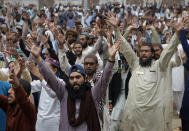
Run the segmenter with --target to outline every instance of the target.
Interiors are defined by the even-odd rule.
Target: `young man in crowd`
[[[97,108],[97,101],[102,99],[101,98],[105,95],[106,90],[108,86],[108,82],[110,78],[111,72],[111,70],[113,67],[115,59],[115,55],[119,48],[120,41],[116,41],[118,42],[113,45],[109,44],[109,62],[107,62],[102,75],[95,86],[93,88],[86,80],[86,74],[84,68],[79,65],[73,65],[70,69],[68,73],[69,79],[69,83],[61,82],[59,81],[49,68],[44,62],[40,56],[41,50],[41,46],[39,47],[35,46],[33,43],[27,44],[27,46],[30,50],[30,51],[35,58],[39,66],[40,71],[47,83],[55,92],[57,96],[60,101],[61,111],[61,115],[59,129],[60,131],[67,130],[88,131],[86,130],[95,131],[100,131],[101,129],[97,113],[100,111]]]
[[[31,87],[30,83],[26,81],[21,79],[19,80],[16,75],[15,72],[14,68],[11,68],[10,71],[9,81],[12,85],[8,92],[8,96],[4,96],[0,95],[0,106],[6,114],[6,119],[7,117],[6,124],[6,131],[27,131],[25,130],[31,131],[35,131],[36,117],[36,111],[34,106],[30,101],[28,97],[29,97],[31,91]]]

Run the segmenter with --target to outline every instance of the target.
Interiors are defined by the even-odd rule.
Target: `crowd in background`
[[[140,0],[137,4],[110,3],[94,6],[87,10],[77,5],[67,5],[57,4],[50,7],[44,7],[38,10],[35,5],[24,6],[8,3],[0,7],[0,92],[0,131],[24,131],[28,130],[45,131],[97,131],[101,130],[108,131],[150,131],[172,131],[173,108],[180,117],[182,122],[183,131],[189,131],[189,90],[187,77],[189,50],[188,44],[189,32],[189,22],[187,21],[189,16],[189,6],[180,6],[175,3],[169,7],[165,4],[157,5],[157,3],[142,6]],[[141,76],[147,70],[141,71],[137,68],[136,70],[131,58],[133,54],[129,52],[131,48],[137,57],[148,60],[148,55],[141,56],[142,53],[148,53],[148,49],[141,50],[143,46],[150,47],[149,43],[153,49],[149,52],[153,54],[150,58],[146,63],[140,61],[141,67],[148,67],[151,61],[163,61],[161,68],[165,68],[162,74],[157,73],[157,78],[162,77],[163,84],[158,85],[157,91],[151,91],[144,86],[154,86],[153,84],[162,80],[153,78],[151,74],[146,78],[150,85],[143,85],[146,81],[135,81],[135,83],[129,84],[130,78],[136,77],[133,72]],[[164,121],[164,125],[156,123],[145,122],[156,118],[148,118],[149,114],[144,112],[149,108],[162,108],[164,117],[159,122]],[[130,91],[137,93],[131,89],[132,84],[143,86],[139,95],[146,103],[141,104],[139,100],[134,101],[134,97],[129,95]],[[141,111],[144,115],[139,114],[135,117],[142,120],[140,121],[130,118],[126,119],[125,112],[129,114],[134,108],[127,110],[128,106],[132,107],[132,99],[136,105],[136,114]],[[128,43],[130,47],[124,48],[123,43]],[[153,110],[152,114],[160,115],[158,111]],[[163,102],[156,107],[158,99]],[[170,46],[172,43],[176,45],[174,50]],[[170,56],[166,55],[164,50],[171,54]],[[154,72],[153,68],[150,68],[150,72]],[[149,97],[145,96],[149,90]],[[75,75],[76,72],[82,75]],[[84,81],[80,78],[84,76]],[[163,91],[158,90],[163,87]],[[145,104],[150,102],[154,104]]]

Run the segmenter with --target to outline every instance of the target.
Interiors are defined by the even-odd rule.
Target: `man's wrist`
[[[42,59],[40,56],[36,58],[37,63],[41,63]]]
[[[115,57],[109,57],[108,61],[112,63],[116,62],[115,61]]]

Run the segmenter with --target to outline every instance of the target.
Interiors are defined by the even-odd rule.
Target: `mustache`
[[[146,56],[141,56],[141,58],[149,58]]]
[[[76,83],[74,83],[73,86],[77,86],[75,85],[80,86],[80,84]]]

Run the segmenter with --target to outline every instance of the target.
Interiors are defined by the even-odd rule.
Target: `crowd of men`
[[[88,10],[84,10],[81,6],[77,6],[57,4],[37,10],[35,5],[24,6],[7,3],[0,7],[0,131],[111,131],[173,131],[173,110],[181,117],[182,126],[179,128],[183,131],[189,131],[189,78],[187,74],[189,67],[189,6],[178,6],[176,3],[169,7],[164,4],[157,5],[156,1],[143,7],[140,0],[137,4],[128,3],[112,3],[93,6]]]

